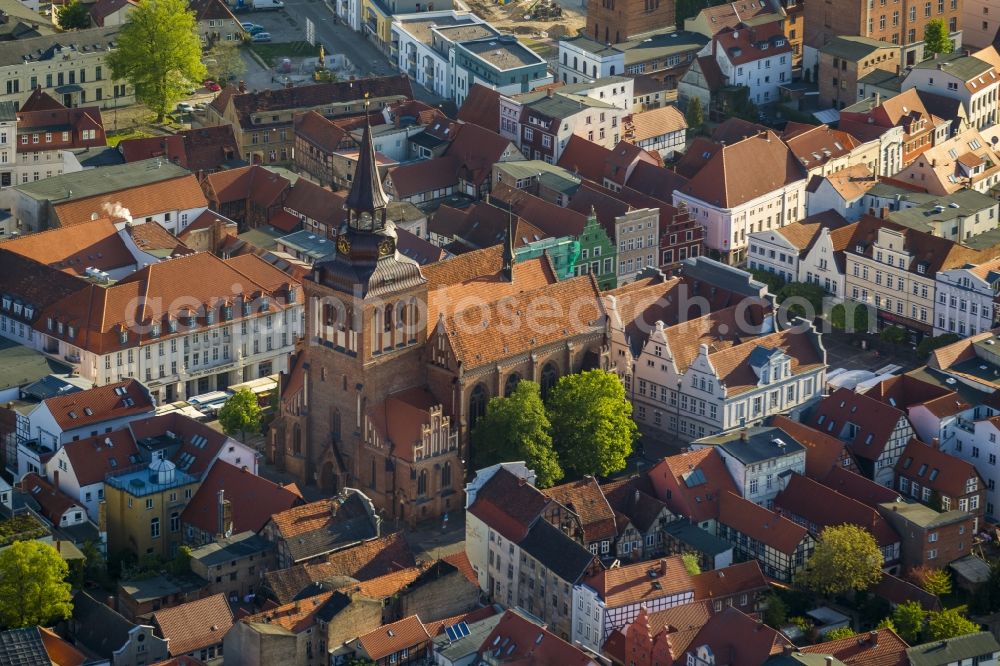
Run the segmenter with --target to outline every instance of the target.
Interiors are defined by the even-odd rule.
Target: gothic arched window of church
[[[486,401],[487,403],[486,392],[482,384],[479,384],[475,386],[470,395],[469,402],[469,410],[468,419],[470,428],[474,426],[479,419],[485,415]]]
[[[548,393],[556,384],[558,377],[558,373],[555,365],[551,362],[544,364],[542,369],[540,385],[541,393],[543,399],[547,398]]]
[[[511,373],[513,374],[509,375],[505,383],[504,392],[504,397],[510,397],[514,391],[516,387],[520,380],[520,376],[516,373]]]
[[[427,491],[427,470],[423,470],[418,474],[417,487],[417,495],[426,495]]]

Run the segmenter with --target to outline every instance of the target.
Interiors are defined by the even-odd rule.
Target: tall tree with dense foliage
[[[140,0],[118,35],[118,47],[107,56],[114,78],[127,80],[134,88],[136,98],[157,113],[157,122],[162,122],[167,111],[182,98],[194,82],[201,82],[206,74],[206,68],[201,59],[201,43],[196,30],[196,18],[185,0]]]
[[[550,487],[562,478],[564,474],[552,445],[551,426],[542,401],[539,385],[533,381],[521,380],[509,397],[493,397],[488,404],[485,415],[477,422],[471,437],[476,467],[481,468],[501,462],[524,460],[527,466],[535,471],[537,487]]]
[[[874,585],[881,579],[883,558],[877,543],[871,533],[862,527],[847,524],[827,527],[820,534],[814,551],[798,581],[807,588],[824,595],[836,595],[854,591],[866,590]]]
[[[925,612],[919,602],[911,601],[899,605],[895,608],[891,617],[892,626],[902,639],[912,645],[919,643],[923,629],[925,618]]]
[[[952,582],[949,573],[943,569],[922,566],[915,569],[910,572],[909,576],[914,583],[929,593],[940,597],[950,594],[952,590]]]
[[[938,54],[945,54],[950,53],[953,49],[953,44],[950,38],[947,27],[943,19],[933,19],[925,24],[924,33],[924,54],[927,59]]]
[[[686,113],[685,115],[689,131],[693,133],[700,132],[704,123],[704,110],[700,98],[693,96],[688,102]]]
[[[56,14],[59,27],[65,30],[69,30],[84,29],[90,27],[90,20],[89,5],[84,4],[78,0],[74,0],[56,8]]]
[[[0,629],[10,629],[41,625],[46,627],[53,622],[67,618],[72,614],[71,587],[66,580],[69,572],[68,565],[51,545],[38,541],[18,541],[0,552]]]
[[[255,434],[259,432],[262,412],[255,394],[248,389],[242,388],[228,398],[225,403],[219,411],[219,422],[225,432],[231,435],[240,432],[242,440],[246,439],[247,433]]]
[[[554,444],[563,466],[579,474],[608,475],[624,468],[637,432],[637,426],[631,417],[632,405],[626,398],[623,384],[615,374],[598,369],[562,377],[552,391],[548,400],[547,409],[552,428]]]
[[[948,609],[942,611],[929,613],[927,623],[927,634],[928,640],[943,640],[978,632],[982,629],[978,624],[968,619],[956,609]]]
[[[240,77],[245,73],[246,67],[238,46],[239,42],[222,40],[215,43],[207,53],[206,62],[209,76],[223,86],[229,81]]]

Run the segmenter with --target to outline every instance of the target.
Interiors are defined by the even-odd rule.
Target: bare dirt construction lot
[[[549,49],[556,50],[555,42],[561,37],[574,35],[586,25],[586,4],[580,0],[514,0],[505,5],[487,0],[466,0],[470,10],[490,22],[499,29],[509,31],[525,38],[527,45],[544,57],[554,58],[556,53],[548,53]],[[530,37],[535,37],[537,43],[533,44]]]

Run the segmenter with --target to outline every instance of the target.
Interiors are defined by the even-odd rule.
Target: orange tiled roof
[[[44,403],[60,427],[66,430],[74,429],[109,420],[123,418],[153,411],[155,405],[148,391],[137,381],[132,378],[123,381],[46,399]],[[127,404],[125,400],[130,400],[132,404]]]
[[[671,596],[696,589],[693,577],[688,573],[680,556],[675,555],[655,561],[642,562],[602,570],[584,580],[585,584],[595,590],[608,608],[612,608],[641,603],[647,603],[659,598]]]
[[[831,641],[800,647],[799,651],[803,653],[829,655],[849,666],[906,666],[909,662],[906,651],[909,646],[892,629],[878,629],[868,633]]]
[[[544,666],[590,666],[596,662],[585,652],[560,638],[548,630],[513,611],[507,610],[493,630],[482,643],[481,654],[491,653],[490,661],[495,663],[518,664]],[[492,646],[501,644],[502,648],[497,649]]]
[[[135,265],[135,259],[129,251],[113,223],[107,217],[68,227],[57,228],[0,242],[0,247],[50,267],[70,274],[84,276],[86,268],[98,268],[105,271]]]
[[[582,479],[546,489],[542,492],[579,516],[583,527],[584,539],[587,543],[609,539],[614,539],[617,535],[614,513],[596,479],[588,475]]]
[[[245,469],[241,469],[223,460],[217,460],[212,466],[199,488],[181,514],[182,523],[193,526],[209,534],[218,533],[218,494],[221,489],[225,491],[224,498],[230,501],[233,533],[237,534],[246,531],[260,532],[271,515],[302,503],[301,497],[278,485]]]
[[[378,661],[403,649],[418,646],[430,640],[430,636],[418,616],[412,615],[401,620],[383,626],[378,629],[357,638],[359,644],[370,659]]]
[[[719,517],[719,497],[730,491],[736,491],[736,485],[715,447],[707,447],[702,449],[666,457],[650,470],[649,475],[659,498],[666,503],[671,512],[687,517],[694,523]]]
[[[792,554],[800,544],[810,536],[805,528],[775,512],[769,510],[741,497],[734,492],[724,492],[720,498],[719,521],[735,528],[752,538],[775,549],[780,553]]]
[[[190,175],[94,196],[54,205],[55,216],[62,227],[90,221],[93,215],[105,216],[110,214],[110,207],[121,206],[129,210],[133,218],[141,218],[175,210],[207,207],[208,203],[202,190],[195,176]]]
[[[171,656],[181,655],[221,643],[226,633],[233,625],[233,616],[224,594],[220,593],[212,596],[154,612],[152,622],[159,630],[160,635],[169,641],[168,652]]]

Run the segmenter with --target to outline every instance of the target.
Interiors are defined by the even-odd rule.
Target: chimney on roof
[[[661,575],[667,575],[667,560],[664,558],[660,559],[659,566],[659,570]]]
[[[546,90],[546,96],[550,98],[553,96],[553,90],[551,87]]]
[[[748,441],[748,433],[746,429],[742,429],[740,433],[740,440],[744,442]]]
[[[217,530],[218,536],[226,537],[231,534],[232,526],[232,513],[231,502],[225,498],[224,489],[220,489],[217,494]]]
[[[872,645],[875,646],[878,644],[878,630],[871,630],[869,633],[869,638]]]
[[[940,442],[939,438],[935,437],[932,440],[932,448],[936,450],[940,449]]]
[[[879,92],[876,92],[874,98],[874,107],[876,107],[880,106],[881,102],[881,96]]]
[[[826,666],[833,666],[835,662],[834,661],[834,657],[831,655],[827,655],[825,658],[825,662]]]
[[[114,610],[115,610],[115,597],[111,595],[108,595],[105,600],[105,604],[110,608]]]
[[[888,219],[889,208],[884,206],[880,208],[880,213],[879,215],[880,219]]]
[[[241,80],[238,83],[238,89],[241,94],[247,92],[247,89],[245,81]]]

